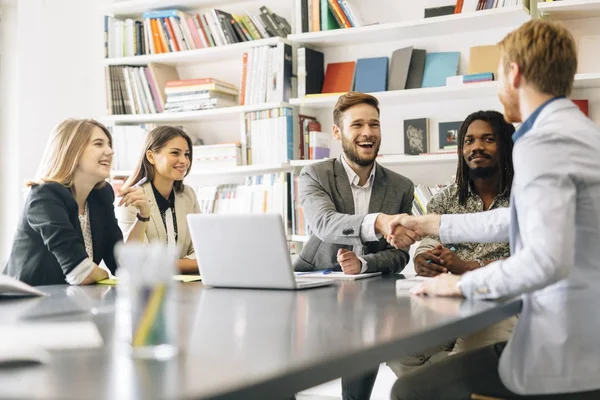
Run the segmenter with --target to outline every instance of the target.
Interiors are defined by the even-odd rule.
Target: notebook
[[[316,278],[321,278],[341,280],[349,280],[353,281],[356,280],[360,280],[380,276],[382,272],[369,273],[350,275],[340,271],[336,271],[325,273],[321,270],[322,271],[299,272],[295,272],[296,277],[303,276],[301,277]]]
[[[460,52],[436,52],[432,53],[427,53],[425,63],[422,85],[423,88],[432,87],[441,87],[446,85],[446,78],[448,77],[457,75]]]

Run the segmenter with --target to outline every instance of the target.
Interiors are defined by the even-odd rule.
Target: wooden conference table
[[[32,323],[67,321],[93,321],[105,342],[102,348],[54,351],[46,364],[0,367],[0,398],[106,399],[186,398],[207,399],[285,399],[300,391],[345,375],[357,374],[388,360],[426,349],[442,341],[483,328],[520,312],[521,300],[515,299],[499,303],[438,298],[418,298],[396,290],[395,280],[400,276],[370,279],[353,282],[337,282],[335,286],[298,291],[249,290],[205,288],[201,283],[179,284],[178,307],[181,352],[178,357],[169,361],[132,360],[119,334],[119,325],[116,321],[115,302],[119,287],[101,286],[73,287],[65,285],[42,287],[49,297],[0,301],[0,326],[26,321]],[[42,316],[53,310],[62,310],[68,314]]]

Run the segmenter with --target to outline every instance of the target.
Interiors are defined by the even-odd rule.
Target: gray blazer
[[[295,271],[305,271],[330,269],[341,270],[337,260],[337,253],[339,248],[352,249],[352,245],[364,245],[364,258],[367,263],[367,272],[397,273],[403,269],[409,260],[408,249],[394,249],[382,238],[376,242],[362,243],[360,234],[361,224],[365,215],[354,215],[354,201],[348,177],[340,158],[328,160],[304,167],[299,176],[299,198],[312,233],[308,241],[304,246],[294,265]],[[368,213],[382,212],[388,214],[411,213],[414,194],[414,184],[408,179],[377,164]]]

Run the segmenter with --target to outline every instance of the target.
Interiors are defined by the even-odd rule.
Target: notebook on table
[[[325,273],[322,271],[312,271],[308,272],[295,272],[295,277],[320,278],[332,279],[341,280],[360,280],[374,277],[381,276],[381,272],[358,274],[346,274],[340,271],[332,271]]]

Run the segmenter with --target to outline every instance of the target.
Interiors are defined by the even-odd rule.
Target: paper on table
[[[0,275],[0,295],[5,295],[38,296],[45,296],[45,294],[37,289],[25,283],[6,275]]]
[[[433,279],[429,277],[418,276],[414,276],[414,277],[404,279],[400,279],[396,280],[396,289],[399,290],[408,290],[418,286],[426,280]]]
[[[48,350],[92,348],[99,347],[104,343],[100,335],[95,324],[89,320],[82,322],[64,322],[42,323],[20,323],[17,325],[2,325],[0,332],[0,342],[4,348],[13,346],[19,348],[35,347]]]
[[[44,363],[48,362],[49,354],[43,350],[38,348],[28,347],[22,345],[16,346],[7,346],[0,344],[0,366],[9,365],[16,365],[24,363]]]
[[[202,280],[200,275],[174,275],[172,280],[180,281],[186,283],[190,282],[201,281]],[[97,284],[104,285],[118,285],[118,278],[113,278],[115,279],[105,279],[97,282]]]
[[[329,272],[325,274],[321,271],[315,271],[313,272],[296,272],[294,276],[301,278],[322,278],[327,279],[350,280],[357,280],[369,278],[381,275],[381,272],[358,274],[349,275],[339,271],[333,272]]]

